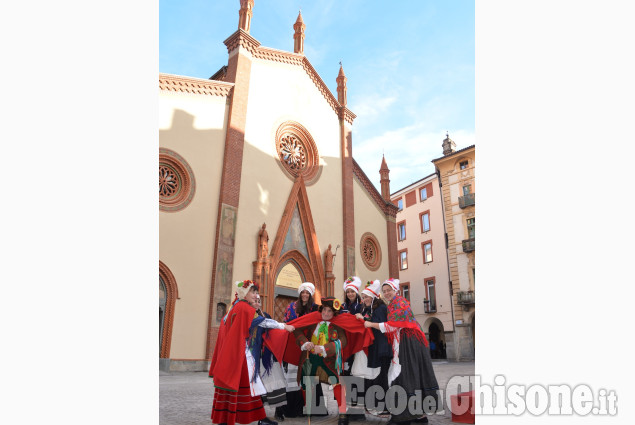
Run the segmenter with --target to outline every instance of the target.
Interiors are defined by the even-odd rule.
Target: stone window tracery
[[[319,165],[319,157],[316,145],[308,131],[299,123],[288,121],[279,126],[276,132],[275,141],[279,162],[285,173],[293,180],[302,174],[306,184],[310,184],[316,181],[318,177]]]

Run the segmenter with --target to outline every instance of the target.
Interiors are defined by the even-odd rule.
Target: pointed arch
[[[320,251],[305,184],[303,177],[299,176],[295,180],[282,216],[270,254],[271,262],[270,273],[268,281],[273,283],[267,287],[267,299],[265,308],[273,312],[275,283],[276,276],[282,266],[291,259],[301,268],[306,280],[312,282],[322,295],[333,292],[333,288],[326,288],[324,267],[322,261],[322,256]],[[296,208],[300,219],[306,249],[305,253],[295,249],[283,252],[286,237]]]
[[[163,312],[163,324],[161,332],[160,358],[169,358],[175,306],[175,302],[178,297],[178,288],[176,280],[168,267],[161,261],[159,261],[159,272],[160,284],[162,283],[165,288],[165,306]]]

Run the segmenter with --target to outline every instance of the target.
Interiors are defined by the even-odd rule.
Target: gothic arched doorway
[[[291,251],[284,255],[280,262],[273,279],[274,284],[273,289],[274,306],[272,317],[276,320],[283,321],[284,314],[289,304],[298,298],[297,289],[304,281],[314,282],[314,273],[308,261],[297,251]]]
[[[159,264],[159,321],[160,343],[159,352],[160,350],[160,358],[165,359],[169,358],[175,306],[175,302],[178,297],[178,290],[175,278],[167,266],[160,261]]]

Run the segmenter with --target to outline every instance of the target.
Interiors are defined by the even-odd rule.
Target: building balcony
[[[462,241],[462,246],[463,252],[467,253],[472,252],[475,250],[475,238],[471,238]]]
[[[457,293],[457,303],[460,305],[464,305],[475,304],[475,296],[474,291],[461,291]]]
[[[436,313],[436,304],[434,303],[430,303],[430,301],[428,300],[424,300],[424,312],[427,313]]]
[[[459,197],[459,207],[462,209],[470,206],[474,206],[475,204],[475,193],[472,193]]]

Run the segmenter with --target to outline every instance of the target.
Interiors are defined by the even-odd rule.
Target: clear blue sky
[[[376,186],[379,187],[379,167],[384,153],[391,172],[391,192],[395,191],[435,171],[430,160],[442,156],[441,144],[447,130],[459,149],[475,143],[474,30],[474,1],[450,0],[386,1],[338,0],[255,0],[250,33],[264,46],[293,52],[293,25],[300,9],[306,26],[305,55],[336,96],[336,78],[341,60],[348,80],[348,106],[357,116],[353,125],[353,156]],[[159,72],[208,78],[227,62],[227,51],[223,41],[237,29],[240,0],[159,0]]]

